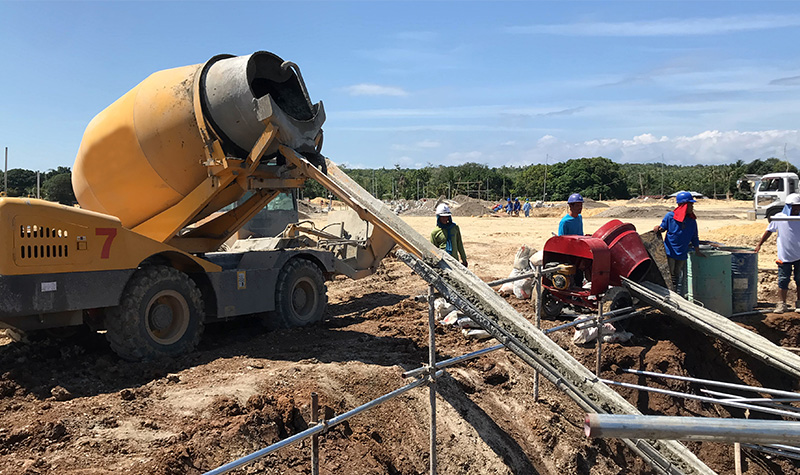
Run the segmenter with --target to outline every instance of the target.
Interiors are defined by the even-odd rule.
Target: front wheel
[[[112,349],[121,357],[128,360],[139,360],[178,355],[192,351],[199,342],[203,329],[203,306],[200,292],[194,283],[186,274],[167,266],[149,266],[136,271],[126,286],[119,306],[111,309],[105,319],[107,331],[106,336]]]
[[[542,315],[548,318],[553,319],[559,317],[565,305],[563,302],[554,297],[548,289],[543,288],[541,292],[542,303]]]
[[[276,309],[286,327],[297,327],[309,325],[322,320],[327,303],[327,297],[324,276],[317,265],[305,259],[292,259],[282,268],[277,281],[276,296]]]

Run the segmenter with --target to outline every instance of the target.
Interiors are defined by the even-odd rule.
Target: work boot
[[[788,308],[786,303],[784,302],[779,302],[775,307],[775,308],[773,312],[775,314],[782,314],[786,312]]]

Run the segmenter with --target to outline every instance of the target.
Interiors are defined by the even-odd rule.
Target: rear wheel
[[[203,307],[200,292],[192,280],[185,274],[175,269],[165,266],[152,266],[139,269],[127,284],[119,306],[111,309],[106,317],[107,338],[113,350],[121,357],[128,360],[138,360],[177,355],[192,351],[199,342],[203,328]]]
[[[633,300],[631,295],[628,290],[622,287],[610,287],[601,300],[602,309],[604,313],[609,311],[616,310],[633,306]]]
[[[276,290],[276,309],[285,326],[290,327],[299,327],[315,323],[322,320],[327,303],[327,297],[324,277],[318,266],[306,259],[292,259],[282,268],[278,278]]]

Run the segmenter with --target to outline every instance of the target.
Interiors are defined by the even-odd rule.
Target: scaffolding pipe
[[[429,285],[428,293],[429,313],[428,317],[429,335],[429,367],[432,374],[429,381],[430,417],[430,454],[429,458],[430,462],[430,475],[436,475],[437,470],[436,459],[436,382],[435,378],[436,368],[435,333],[435,310],[434,306],[435,296],[435,290],[433,286]]]
[[[765,388],[711,380],[695,378],[684,376],[629,369],[624,369],[625,372],[638,375],[657,377],[697,383],[733,389],[738,389],[775,395],[793,398],[800,397],[800,393],[769,388]]]
[[[658,440],[664,439],[673,440],[719,442],[725,443],[742,442],[761,444],[790,443],[800,443],[800,422],[771,420],[752,420],[700,417],[650,416],[603,414],[587,414],[585,421],[584,430],[587,437],[598,438],[636,438]]]
[[[609,380],[600,379],[603,383],[613,385],[634,389],[657,393],[689,399],[735,407],[742,409],[748,409],[755,411],[794,418],[800,417],[800,414],[788,411],[777,409],[773,409],[766,407],[727,400],[723,400],[714,398],[696,395],[674,391],[649,387],[630,383],[626,383]]]
[[[786,402],[790,403],[795,402],[800,402],[800,398],[748,398],[728,393],[721,392],[705,389],[700,389],[701,392],[711,395],[739,402],[752,403],[764,403],[768,405],[777,406],[788,409],[795,409],[800,411],[800,408],[796,408],[792,406],[783,404],[776,404],[782,402]]]
[[[436,363],[436,368],[441,369],[469,360],[474,359],[488,353],[504,348],[506,346],[499,344],[494,346],[475,351],[470,353],[455,357]],[[429,366],[423,366],[418,368],[404,372],[402,375],[403,378],[414,377],[430,372]]]
[[[405,386],[384,395],[328,421],[324,420],[319,424],[295,435],[287,438],[258,451],[252,453],[246,456],[207,472],[203,475],[222,475],[242,466],[250,463],[274,452],[284,447],[288,446],[317,434],[325,432],[331,428],[363,412],[375,407],[399,396],[417,387],[424,385],[428,383],[428,378],[421,378]],[[435,377],[439,377],[443,374],[443,370],[436,373]]]

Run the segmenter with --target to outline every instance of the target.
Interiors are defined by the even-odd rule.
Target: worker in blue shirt
[[[664,242],[668,263],[674,290],[682,296],[686,296],[686,265],[690,246],[694,249],[697,256],[705,256],[699,249],[699,240],[696,216],[693,211],[693,205],[696,201],[688,191],[682,191],[676,194],[676,208],[666,214],[661,223],[654,228],[655,232],[659,233],[663,231],[667,232]]]
[[[559,236],[568,235],[583,235],[583,226],[581,213],[583,205],[583,197],[578,193],[574,193],[569,196],[567,201],[569,208],[568,214],[563,217],[559,223],[558,234]]]

